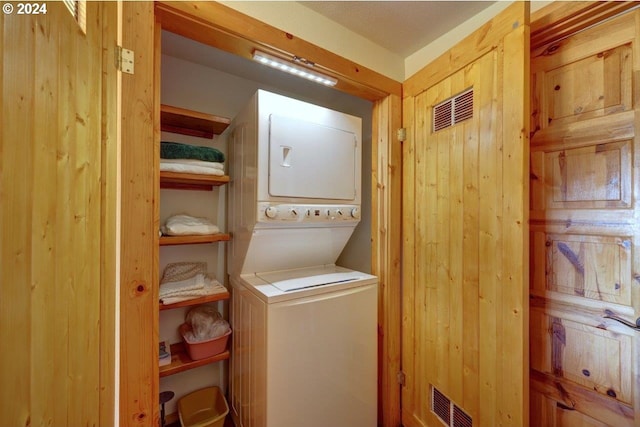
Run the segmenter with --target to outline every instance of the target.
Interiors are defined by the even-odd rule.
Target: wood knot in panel
[[[147,292],[148,288],[148,287],[145,282],[137,281],[131,284],[131,295],[134,296],[140,296]]]

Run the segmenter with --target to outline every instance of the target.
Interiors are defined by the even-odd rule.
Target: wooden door
[[[0,116],[0,315],[0,424],[15,426],[106,426],[115,424],[115,320],[117,149],[116,108],[116,71],[114,63],[117,22],[117,3],[86,2],[86,30],[82,28],[62,2],[5,3],[0,18],[0,98],[2,105]]]
[[[531,424],[538,426],[635,426],[640,425],[638,375],[638,332],[620,322],[635,324],[640,312],[640,270],[638,216],[638,199],[640,187],[639,154],[636,132],[639,69],[638,28],[640,13],[636,10],[558,41],[551,42],[532,50],[531,218]]]
[[[403,340],[402,363],[405,379],[402,395],[402,422],[405,427],[450,425],[455,426],[526,426],[528,422],[528,156],[528,4],[516,2],[480,29],[408,81],[404,86],[403,117],[408,136],[403,146],[403,257]]]

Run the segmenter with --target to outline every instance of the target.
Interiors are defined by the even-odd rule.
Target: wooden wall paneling
[[[459,237],[462,241],[462,258],[461,285],[459,291],[462,299],[459,303],[463,309],[460,316],[462,331],[461,339],[462,359],[459,365],[463,374],[461,386],[462,405],[470,413],[479,413],[479,358],[480,338],[477,330],[467,326],[476,322],[479,317],[479,269],[481,257],[479,250],[479,236],[476,230],[480,218],[479,177],[478,171],[479,163],[479,136],[471,126],[463,126],[461,134],[461,143],[463,152],[459,160],[462,164],[461,201],[459,208],[461,212],[462,233]],[[472,82],[470,78],[471,70],[465,70],[462,90],[468,88]],[[482,122],[479,106],[474,114]]]
[[[75,148],[71,134],[75,132],[73,118],[77,107],[73,93],[76,87],[72,72],[66,75],[58,76],[62,89],[57,101],[57,107],[60,112],[58,116],[58,126],[60,131],[68,127],[69,131],[61,132],[58,142],[57,151],[59,158],[57,165],[56,197],[61,203],[54,215],[63,218],[71,218],[74,214],[72,203],[72,195],[67,193],[71,188],[73,180],[72,169],[74,165]],[[57,225],[57,230],[61,243],[56,249],[63,261],[56,271],[56,282],[61,284],[60,288],[54,291],[54,300],[57,304],[55,316],[53,322],[55,329],[61,331],[63,337],[68,338],[72,332],[67,313],[69,305],[73,299],[70,293],[73,282],[73,270],[69,257],[73,256],[73,240],[69,237],[73,236],[73,224],[65,221]],[[56,371],[56,376],[54,380],[60,382],[64,395],[55,411],[55,417],[59,422],[66,423],[66,416],[64,412],[69,405],[69,400],[70,391],[68,381],[61,375],[65,375],[65,370]],[[76,45],[66,32],[60,36],[60,44],[66,46],[59,58],[60,63],[69,63],[74,56]],[[54,346],[54,361],[53,366],[63,366],[69,358],[69,348],[65,345]],[[57,15],[62,19],[62,15]]]
[[[535,49],[554,40],[560,40],[598,23],[602,23],[608,19],[638,6],[637,2],[631,1],[604,2],[600,1],[577,1],[573,2],[554,2],[532,14],[531,19],[531,35],[530,39],[531,47]]]
[[[532,391],[531,396],[531,412],[539,415],[540,425],[546,426],[565,427],[608,427],[609,425],[580,413],[566,406],[558,405],[557,402],[536,391]]]
[[[416,194],[415,175],[415,134],[418,130],[414,123],[415,112],[413,98],[404,98],[402,108],[404,120],[403,125],[406,131],[406,137],[402,144],[403,155],[402,174],[402,238],[402,248],[413,248],[418,237],[412,230],[415,230],[416,222],[414,218]],[[417,393],[415,389],[415,378],[414,369],[407,370],[405,366],[414,366],[414,352],[406,350],[415,348],[419,339],[419,326],[408,317],[403,315],[401,327],[402,330],[409,331],[406,336],[411,337],[410,340],[401,340],[401,350],[402,365],[405,378],[403,386],[402,401],[412,403],[401,407],[401,411],[404,412],[407,407],[415,408],[414,400]],[[402,272],[401,281],[403,288],[408,284],[415,284],[415,257],[402,256]],[[402,296],[402,314],[412,309],[420,300],[415,291],[411,292],[404,292]],[[402,414],[402,418],[412,417],[411,413]]]
[[[101,385],[113,391],[114,373],[101,365],[101,346],[104,342],[101,314],[110,302],[101,300],[104,287],[113,285],[104,281],[101,268],[102,249],[108,246],[103,237],[104,201],[101,197],[103,170],[101,138],[102,134],[102,5],[88,3],[86,14],[89,24],[85,35],[62,3],[48,4],[46,16],[2,17],[3,58],[1,64],[2,125],[0,196],[2,275],[0,285],[3,297],[0,303],[0,338],[11,344],[12,351],[3,353],[0,375],[3,379],[0,406],[4,422],[10,425],[100,425]]]
[[[403,369],[408,373],[402,395],[402,422],[408,427],[440,424],[431,410],[431,384],[471,417],[474,424],[523,426],[528,425],[528,213],[528,109],[524,104],[528,91],[528,5],[515,2],[495,19],[408,80],[404,86],[404,120],[414,141],[404,151],[403,273]],[[436,132],[432,129],[432,107],[471,87],[473,91],[474,107],[472,119]]]
[[[640,190],[636,172],[638,152],[636,135],[638,90],[634,81],[638,76],[638,11],[600,21],[635,6],[624,2],[597,2],[577,13],[578,4],[563,3],[539,13],[551,30],[538,34],[541,24],[532,25],[533,128],[531,147],[531,266],[532,270],[531,293],[531,380],[533,404],[546,406],[545,415],[532,411],[532,424],[539,424],[547,418],[558,425],[636,425],[638,418],[638,340],[635,332],[603,316],[608,313],[633,321],[638,311],[636,279],[638,234],[637,230],[638,202],[634,194]],[[588,93],[581,88],[590,85]]]
[[[379,418],[383,426],[398,426],[400,422],[400,388],[396,378],[400,369],[401,283],[401,248],[401,203],[402,146],[396,135],[401,123],[401,112],[400,97],[391,95],[384,99],[376,102],[373,109],[372,160],[372,273],[379,278],[378,328],[379,332]]]
[[[434,189],[438,197],[434,206],[435,218],[435,223],[431,226],[435,227],[435,240],[437,251],[434,275],[430,276],[427,280],[434,280],[436,287],[435,295],[436,301],[435,308],[437,312],[437,322],[431,326],[435,329],[435,346],[434,350],[435,372],[434,385],[443,390],[451,391],[450,384],[450,377],[453,370],[459,366],[452,367],[448,362],[450,357],[451,337],[447,332],[451,326],[451,308],[449,300],[450,290],[453,281],[449,275],[450,265],[450,250],[451,240],[449,227],[451,211],[449,206],[450,202],[449,172],[451,168],[449,152],[449,133],[445,132],[435,136],[434,158],[435,162],[433,166],[436,176]],[[445,86],[443,92],[451,94],[450,80],[446,79],[441,85]],[[458,396],[449,396],[454,400]]]
[[[380,169],[378,162],[380,155],[379,151],[385,152],[384,148],[374,142],[381,138],[386,141],[387,136],[385,131],[379,134],[380,130],[379,127],[386,128],[386,118],[381,115],[376,114],[376,109],[380,109],[384,107],[385,102],[381,101],[374,105],[374,110],[372,116],[372,125],[373,129],[372,138],[372,151],[371,155],[372,167],[372,189],[371,202],[372,206],[380,206],[384,201],[384,193],[379,187],[378,177],[383,176],[386,168]],[[378,420],[381,420],[382,414],[384,378],[382,377],[382,373],[385,369],[382,365],[385,350],[380,344],[384,339],[384,333],[381,326],[384,322],[384,314],[380,313],[382,289],[384,285],[380,279],[378,291],[378,394],[377,398],[378,408]],[[371,236],[371,256],[372,268],[375,264],[378,268],[376,272],[372,271],[374,275],[384,274],[384,266],[379,266],[378,261],[380,257],[384,257],[386,253],[386,248],[373,243],[382,237],[384,239],[385,235],[378,236],[377,232]],[[380,215],[384,215],[384,212],[372,211],[371,216],[371,229],[376,231]]]
[[[101,239],[95,239],[101,232],[101,181],[102,84],[102,22],[98,19],[88,25],[84,42],[78,44],[78,57],[91,56],[91,61],[77,61],[76,73],[69,73],[75,80],[74,85],[81,96],[77,97],[75,116],[69,118],[69,125],[75,124],[75,160],[70,164],[73,175],[65,196],[71,195],[72,217],[75,221],[71,236],[73,250],[66,255],[71,266],[80,260],[80,273],[69,290],[67,302],[73,308],[68,318],[69,328],[69,360],[71,383],[68,398],[72,408],[67,415],[69,425],[85,425],[99,416],[99,392],[88,393],[89,387],[97,391],[100,381],[100,336],[96,332],[100,324],[100,299]],[[86,5],[87,18],[99,17],[100,3],[92,2]],[[79,260],[70,254],[84,254]]]
[[[102,161],[101,200],[101,260],[100,359],[100,406],[99,425],[106,426],[115,425],[115,415],[118,403],[116,399],[117,386],[115,368],[119,350],[116,345],[116,321],[118,308],[116,305],[119,279],[118,275],[120,238],[118,227],[120,214],[118,208],[120,188],[119,173],[120,151],[120,136],[121,76],[114,65],[115,47],[120,44],[118,31],[122,18],[120,5],[115,2],[100,2],[102,25],[102,101],[101,110],[102,132],[101,157]]]
[[[70,276],[71,270],[68,260],[55,269],[56,259],[69,250],[69,238],[59,245],[55,240],[68,235],[68,225],[62,221],[54,227],[60,207],[56,207],[57,201],[62,201],[68,206],[63,193],[69,189],[57,179],[63,176],[64,171],[59,171],[55,163],[49,161],[50,157],[62,153],[66,154],[70,139],[52,142],[48,136],[57,134],[64,124],[59,122],[60,115],[56,119],[42,122],[40,126],[34,128],[34,151],[33,168],[39,171],[33,177],[33,226],[42,239],[41,245],[34,245],[32,250],[34,257],[40,261],[33,272],[32,282],[36,284],[32,296],[33,310],[39,313],[39,318],[33,326],[33,365],[40,366],[66,364],[68,356],[67,346],[54,334],[58,331],[65,338],[71,331],[67,330],[66,319],[67,301],[65,289],[68,285],[64,278]],[[43,96],[40,103],[34,99],[33,117],[42,117],[58,110],[66,100],[63,94],[65,85],[56,66],[52,66],[37,71],[35,85],[45,89],[42,93],[49,93],[49,96]],[[72,40],[66,54],[57,54],[59,43],[51,26],[53,22],[43,22],[43,31],[37,32],[35,38],[36,56],[46,64],[65,64],[69,62],[75,45]],[[62,409],[69,407],[68,394],[59,402],[39,396],[41,402],[32,406],[31,419],[37,423],[44,421],[47,417],[60,423],[66,423],[65,415]],[[42,391],[50,392],[56,389],[56,382],[64,392],[68,393],[68,384],[62,376],[66,374],[64,369],[56,369],[43,382]],[[63,274],[59,283],[56,277],[53,282],[64,284],[60,287],[46,284],[57,271]],[[49,17],[56,21],[64,18],[60,10],[54,10]],[[39,341],[49,348],[51,352],[38,352],[37,350]],[[66,165],[64,154],[60,160]]]
[[[599,394],[589,393],[586,388],[568,382],[558,389],[557,382],[553,376],[545,375],[533,370],[531,373],[531,387],[532,393],[540,393],[556,402],[556,407],[563,408],[581,413],[590,418],[598,420],[606,420],[606,425],[620,427],[628,427],[635,426],[634,419],[634,409],[629,405],[617,401],[608,397],[603,397]],[[532,411],[532,415],[540,415]]]
[[[0,55],[0,98],[3,102],[0,112],[0,203],[0,260],[14,260],[14,257],[9,258],[10,250],[9,243],[15,247],[15,237],[7,235],[8,229],[7,218],[12,218],[12,211],[7,209],[9,193],[5,192],[9,181],[6,177],[7,166],[3,160],[9,156],[9,152],[5,146],[5,141],[14,132],[9,132],[4,124],[9,117],[5,117],[7,113],[4,101],[7,97],[5,75],[6,59],[11,51],[5,46],[4,35],[7,27],[5,23],[6,15],[0,16],[0,25],[3,29],[0,33],[0,45],[6,55]],[[16,274],[13,268],[11,274],[7,274],[4,264],[0,264],[0,294],[4,297],[0,298],[0,324],[6,324],[9,314],[16,315],[9,311],[4,302],[9,297],[14,297],[14,291],[9,290],[5,283],[9,280],[14,279]],[[9,390],[5,387],[0,387],[0,410],[10,419],[21,421],[18,414],[22,405],[10,405],[14,408],[10,413],[8,407]],[[7,370],[8,365],[4,357],[0,355],[0,375],[8,381],[17,379],[15,375],[19,375],[23,366],[11,366],[12,375]],[[12,333],[4,330],[7,328],[0,328],[0,339],[4,340],[12,338]],[[11,390],[11,394],[20,397],[24,397],[24,387]],[[24,341],[18,351],[24,351],[25,347]],[[11,318],[19,321],[25,318],[23,313],[21,318]],[[11,228],[14,228],[13,222]]]
[[[122,85],[121,210],[122,219],[121,230],[122,239],[120,250],[121,261],[120,282],[120,424],[127,426],[157,425],[159,416],[158,403],[159,384],[158,349],[158,301],[157,296],[158,220],[157,197],[159,177],[155,128],[160,117],[156,115],[155,82],[154,15],[153,2],[123,2],[123,46],[135,52],[135,75],[123,74]]]
[[[0,325],[14,325],[0,328],[0,340],[4,343],[11,343],[14,354],[23,356],[14,358],[3,352],[0,367],[0,376],[3,380],[0,396],[0,410],[6,422],[17,425],[27,425],[32,407],[31,394],[31,348],[31,291],[28,285],[31,281],[31,268],[30,215],[33,183],[33,127],[21,125],[21,117],[31,118],[35,115],[32,110],[34,99],[34,68],[26,67],[12,58],[25,58],[32,61],[35,56],[34,40],[28,37],[35,23],[33,18],[17,19],[4,14],[0,17],[3,54],[0,60],[2,67],[2,120],[2,136],[0,149],[1,157],[0,193],[2,202],[0,206],[0,253],[3,266],[0,270],[2,297],[0,301]]]
[[[448,183],[449,195],[448,206],[450,219],[441,225],[448,223],[448,266],[440,264],[439,268],[446,274],[449,285],[442,288],[448,290],[446,305],[450,308],[448,359],[450,366],[456,366],[449,373],[449,389],[452,397],[463,404],[464,400],[464,349],[464,312],[466,308],[463,304],[465,289],[463,285],[465,256],[459,256],[463,251],[463,228],[464,206],[463,188],[464,172],[451,167],[445,174],[440,174]],[[453,133],[450,139],[443,144],[444,151],[448,151],[447,155],[450,162],[457,164],[463,164],[465,135],[466,126],[462,126],[458,132]],[[454,75],[451,79],[452,93],[459,93],[468,88],[464,73]],[[443,360],[442,366],[447,363]]]
[[[528,14],[524,18],[519,12],[518,7],[509,7],[444,54],[439,57],[427,66],[410,77],[402,85],[403,97],[416,95],[422,92],[425,87],[430,87],[462,68],[475,59],[482,56],[494,48],[514,26],[529,25]]]
[[[532,313],[532,323],[537,326],[531,330],[536,342],[542,348],[552,348],[551,352],[541,354],[533,353],[531,368],[552,379],[559,376],[571,381],[572,384],[580,385],[595,392],[604,398],[614,390],[616,399],[626,405],[630,405],[632,396],[631,352],[632,338],[631,331],[606,330],[601,327],[585,324],[581,320],[575,321],[571,320],[560,310],[540,310],[536,308]],[[553,329],[553,335],[546,332]],[[589,374],[585,376],[585,370],[589,370]]]
[[[479,233],[479,254],[494,254],[494,256],[484,256],[479,265],[478,290],[479,304],[478,323],[482,326],[479,332],[479,381],[482,404],[479,409],[479,425],[499,425],[499,414],[496,409],[500,402],[498,397],[500,386],[499,380],[500,366],[497,355],[501,348],[499,333],[500,295],[495,279],[502,280],[503,274],[503,248],[502,221],[503,221],[501,196],[505,191],[502,179],[503,167],[500,151],[502,136],[500,132],[502,124],[502,108],[500,104],[489,99],[494,90],[501,93],[501,89],[494,89],[503,70],[497,70],[499,52],[495,51],[485,57],[485,61],[495,62],[495,66],[483,72],[477,80],[474,90],[478,97],[479,119],[479,159],[478,163],[479,187],[479,221],[474,232]]]
[[[562,293],[568,295],[575,295],[597,301],[604,301],[628,306],[632,305],[631,296],[631,285],[630,281],[633,276],[631,266],[631,257],[632,237],[613,236],[570,234],[538,233],[544,234],[541,242],[532,242],[532,246],[542,244],[546,251],[537,254],[546,262],[547,280],[535,284],[538,291],[545,290]],[[574,265],[576,260],[589,264],[589,268],[576,270]]]
[[[405,352],[414,352],[417,359],[424,355],[435,361],[436,354],[432,351],[435,347],[438,335],[437,311],[431,302],[437,299],[438,284],[433,278],[436,274],[434,259],[438,256],[436,233],[438,195],[436,191],[438,174],[436,158],[437,144],[429,144],[422,150],[416,143],[423,141],[427,134],[431,132],[431,119],[428,106],[434,102],[432,91],[428,91],[415,99],[415,133],[416,139],[415,152],[415,209],[416,239],[415,244],[416,258],[414,262],[416,266],[415,279],[415,309],[419,311],[423,307],[427,310],[423,319],[415,317],[414,324],[419,340],[414,341],[415,348],[405,348]],[[424,364],[420,363],[413,376],[415,388],[422,400],[414,401],[419,407],[416,416],[429,417],[429,406],[423,404],[424,396],[428,396],[431,390],[429,382],[423,379],[436,377],[438,367],[436,363]],[[421,209],[426,203],[426,209]],[[422,217],[419,212],[424,212]]]
[[[640,233],[637,228],[640,218],[640,201],[638,195],[640,195],[640,139],[636,134],[640,127],[640,90],[639,86],[640,80],[640,31],[640,13],[637,9],[633,13],[636,36],[632,45],[632,91],[632,98],[634,117],[632,121],[635,132],[632,155],[633,163],[632,177],[635,177],[632,184],[635,218],[629,231],[633,230],[633,234],[629,233],[632,237],[631,256],[631,275],[629,279],[633,284],[631,288],[631,298],[634,315],[629,317],[633,319],[640,311],[640,288],[639,284],[640,264]],[[640,378],[638,371],[640,364],[640,340],[635,332],[634,346],[632,350],[632,366],[636,370],[632,380],[632,385],[634,392],[633,402],[634,412],[634,420],[640,420]]]
[[[521,124],[528,124],[529,112],[529,103],[521,101],[530,99],[530,65],[529,26],[523,24],[504,38],[503,72],[503,136],[503,178],[505,185],[502,202],[503,227],[502,234],[504,239],[503,254],[504,261],[502,299],[501,303],[502,311],[501,325],[499,337],[503,341],[498,362],[502,373],[499,397],[501,402],[508,408],[520,408],[513,411],[505,411],[501,422],[516,425],[527,425],[529,421],[528,405],[521,406],[523,402],[529,402],[529,334],[528,323],[529,233],[528,228],[529,206],[529,129]]]

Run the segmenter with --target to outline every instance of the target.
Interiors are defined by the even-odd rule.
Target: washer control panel
[[[345,222],[356,222],[360,220],[360,209],[359,205],[322,205],[278,204],[267,202],[258,203],[257,221],[261,222],[269,223],[288,222],[310,223]]]

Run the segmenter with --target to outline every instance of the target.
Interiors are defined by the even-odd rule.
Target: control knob
[[[358,219],[359,217],[360,219],[360,213],[359,208],[353,208],[350,213],[352,218]]]
[[[265,209],[265,213],[266,217],[271,219],[276,218],[277,214],[278,214],[278,210],[276,207],[270,206]]]

